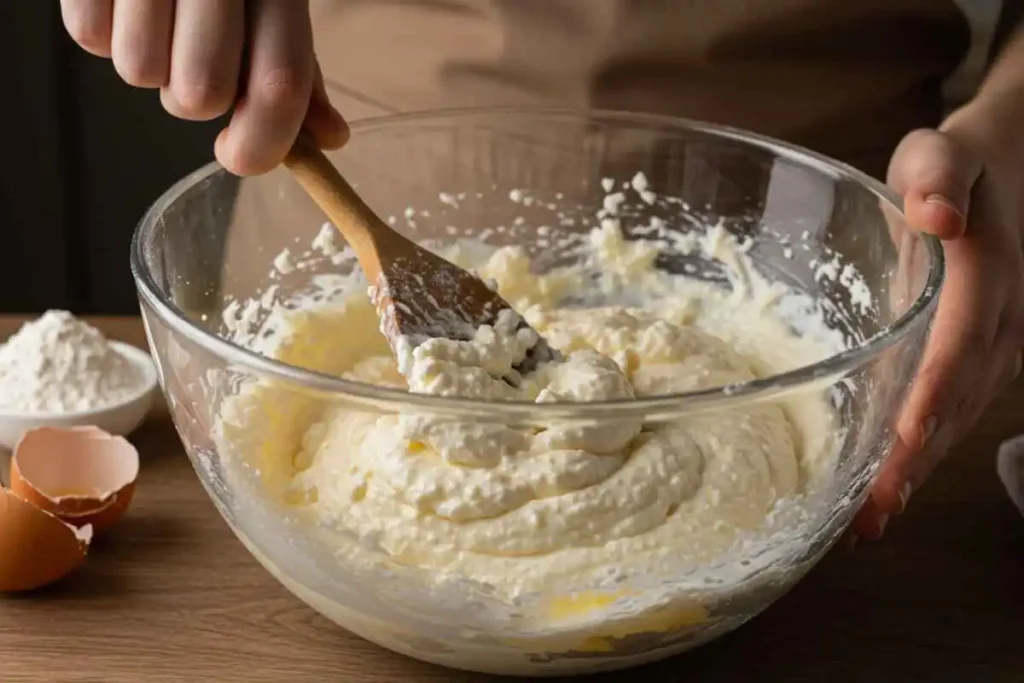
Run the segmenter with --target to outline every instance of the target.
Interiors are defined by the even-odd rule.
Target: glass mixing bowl
[[[627,240],[651,239],[652,218],[669,234],[706,234],[712,226],[738,238],[759,275],[801,296],[768,302],[800,332],[798,310],[814,309],[845,345],[834,354],[777,375],[724,387],[631,401],[577,404],[495,403],[412,394],[353,382],[323,370],[336,355],[350,354],[359,335],[317,326],[317,315],[308,315],[306,332],[323,340],[311,357],[268,356],[264,342],[268,303],[293,301],[326,273],[350,279],[359,275],[347,254],[309,250],[325,219],[284,169],[241,181],[212,164],[177,182],[147,213],[134,236],[131,258],[146,328],[175,424],[203,485],[235,533],[274,576],[312,607],[354,633],[413,658],[476,671],[533,675],[577,673],[624,667],[686,650],[741,625],[787,591],[843,533],[894,439],[891,423],[919,361],[944,274],[938,243],[906,228],[897,196],[864,174],[811,152],[749,133],[691,121],[634,114],[507,110],[473,110],[383,117],[354,124],[351,143],[332,158],[372,206],[406,235],[436,247],[460,239],[525,247],[538,271],[574,263],[580,251],[566,246],[598,225],[608,197],[642,171],[657,197],[627,192],[613,202]],[[743,543],[719,558],[658,580],[674,587],[674,599],[639,606],[597,594],[586,585],[560,585],[561,597],[579,598],[561,617],[550,610],[552,595],[532,595],[509,602],[466,580],[430,582],[431,572],[388,561],[382,552],[373,566],[359,566],[339,550],[338,532],[304,517],[305,506],[282,484],[293,471],[302,435],[327,409],[372,415],[424,415],[439,421],[528,425],[588,425],[640,418],[648,425],[787,400],[811,391],[826,395],[839,427],[829,474],[802,495],[799,515],[774,519],[786,532]],[[656,266],[729,287],[729,265],[708,252],[682,249],[663,242]],[[629,595],[643,597],[651,587],[630,578]],[[256,391],[260,401],[238,401]]]

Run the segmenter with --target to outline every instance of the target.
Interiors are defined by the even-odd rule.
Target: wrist
[[[963,139],[970,144],[979,145],[986,152],[1024,167],[1024,27],[1021,27],[997,59],[977,94],[972,100],[952,113],[940,127],[941,131]]]
[[[990,160],[1015,165],[1024,170],[1024,85],[1019,92],[1009,93],[1004,98],[992,93],[981,93],[975,98],[949,115],[940,126],[939,130],[950,135],[979,150]]]

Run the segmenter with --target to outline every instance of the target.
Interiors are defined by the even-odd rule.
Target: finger
[[[871,542],[879,540],[883,535],[891,514],[884,510],[875,499],[874,495],[870,495],[855,515],[847,534],[856,538]]]
[[[228,128],[218,138],[216,145],[217,157],[226,168],[240,175],[258,174],[271,170],[284,158],[297,136],[309,107],[314,77],[313,47],[307,0],[255,0],[249,4],[250,56],[244,94],[237,105]]]
[[[955,239],[966,231],[971,191],[982,171],[982,162],[946,133],[922,129],[911,133],[903,139],[894,154],[889,171],[889,184],[904,197],[904,210],[909,224],[915,228],[932,234],[941,239]]]
[[[878,509],[886,514],[899,514],[905,509],[911,497],[931,475],[953,447],[978,420],[985,406],[977,397],[995,397],[1008,385],[1017,361],[1014,354],[1001,353],[986,376],[979,377],[971,388],[971,396],[959,404],[970,406],[969,411],[940,426],[926,444],[918,451],[907,451],[895,450],[885,465],[872,491],[872,497]]]
[[[304,123],[304,128],[322,149],[339,149],[348,141],[350,131],[344,119],[331,103],[327,94],[321,69],[317,63],[315,71],[314,85],[309,107]]]
[[[922,449],[937,430],[959,419],[966,418],[975,411],[971,400],[979,383],[984,383],[983,366],[991,361],[995,336],[995,326],[985,306],[986,295],[965,271],[975,268],[956,268],[951,266],[917,376],[901,413],[898,428],[900,436],[912,449]],[[989,305],[998,306],[1001,302],[989,301]]]
[[[1016,382],[1024,369],[1024,351],[1018,350],[1016,343],[1011,344],[1007,343],[1002,354],[1006,361],[995,368],[995,372],[991,379],[994,395],[999,396]]]
[[[183,119],[200,121],[213,119],[229,111],[235,102],[239,83],[245,34],[245,9],[243,0],[178,0],[174,24],[169,81],[161,93],[162,104],[169,113]]]
[[[903,509],[910,494],[919,487],[945,454],[950,444],[975,422],[983,406],[981,399],[992,390],[995,376],[984,370],[986,366],[1005,369],[1000,363],[993,363],[998,319],[989,312],[1001,310],[1003,295],[992,292],[987,285],[981,253],[971,242],[947,243],[950,268],[918,374],[900,414],[897,426],[901,448],[896,448],[885,464],[873,489],[872,497],[884,512],[894,515]]]
[[[901,437],[913,448],[921,448],[936,429],[969,408],[964,402],[970,391],[983,377],[982,368],[991,361],[998,324],[998,315],[1006,294],[989,288],[987,268],[992,266],[974,244],[947,243],[946,252],[948,267],[942,293],[918,373],[900,417],[898,428]]]
[[[897,435],[888,458],[883,464],[868,497],[857,512],[849,530],[858,537],[868,541],[875,541],[882,537],[892,516],[903,514],[912,493],[903,478],[896,474],[892,463],[901,463],[918,452],[911,448]]]
[[[116,71],[127,84],[147,88],[161,88],[167,83],[169,75],[172,26],[174,21],[174,0],[116,0],[113,7],[113,22],[111,38],[111,56]]]
[[[111,49],[113,0],[61,0],[62,19],[66,29],[74,41],[88,52],[101,57],[111,57]]]

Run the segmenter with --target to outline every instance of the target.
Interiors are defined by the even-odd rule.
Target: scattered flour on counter
[[[146,379],[140,370],[108,343],[101,332],[65,311],[53,310],[34,321],[27,323],[0,347],[0,409],[28,413],[67,413],[107,407],[126,399],[142,390]]]

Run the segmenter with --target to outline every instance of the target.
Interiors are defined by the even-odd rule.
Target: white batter
[[[368,569],[387,561],[428,571],[441,585],[462,578],[484,586],[495,599],[511,603],[533,596],[546,596],[550,610],[532,616],[535,628],[607,629],[607,607],[620,598],[640,595],[647,587],[722,558],[738,541],[754,537],[779,505],[796,499],[832,464],[837,434],[833,411],[823,392],[655,423],[633,418],[582,425],[510,425],[402,414],[381,415],[284,398],[262,386],[227,421],[226,438],[240,438],[243,419],[277,424],[245,437],[260,445],[248,457],[260,470],[268,492],[305,511],[313,522],[353,533],[360,542],[338,542],[337,555],[343,566]],[[287,340],[275,348],[280,359],[375,385],[407,387],[416,392],[491,401],[580,402],[653,396],[742,383],[812,363],[837,351],[834,337],[797,336],[772,310],[782,291],[757,279],[742,265],[743,251],[717,228],[696,246],[737,268],[731,292],[697,280],[669,276],[651,267],[658,250],[649,243],[624,241],[615,220],[608,220],[591,235],[590,265],[602,270],[601,282],[585,284],[588,290],[629,289],[643,305],[558,309],[556,302],[582,283],[579,268],[540,276],[531,274],[529,260],[519,248],[502,248],[480,264],[467,248],[447,255],[462,266],[474,265],[550,344],[567,356],[563,364],[544,366],[514,387],[503,379],[534,342],[529,332],[514,333],[514,317],[482,330],[472,342],[430,341],[416,349],[408,379],[399,374],[364,293],[348,296],[343,305],[280,313]],[[677,628],[675,624],[638,624],[639,629]],[[698,607],[681,618],[700,621],[704,612]],[[344,359],[336,340],[346,339]],[[671,597],[671,586],[656,589]]]

